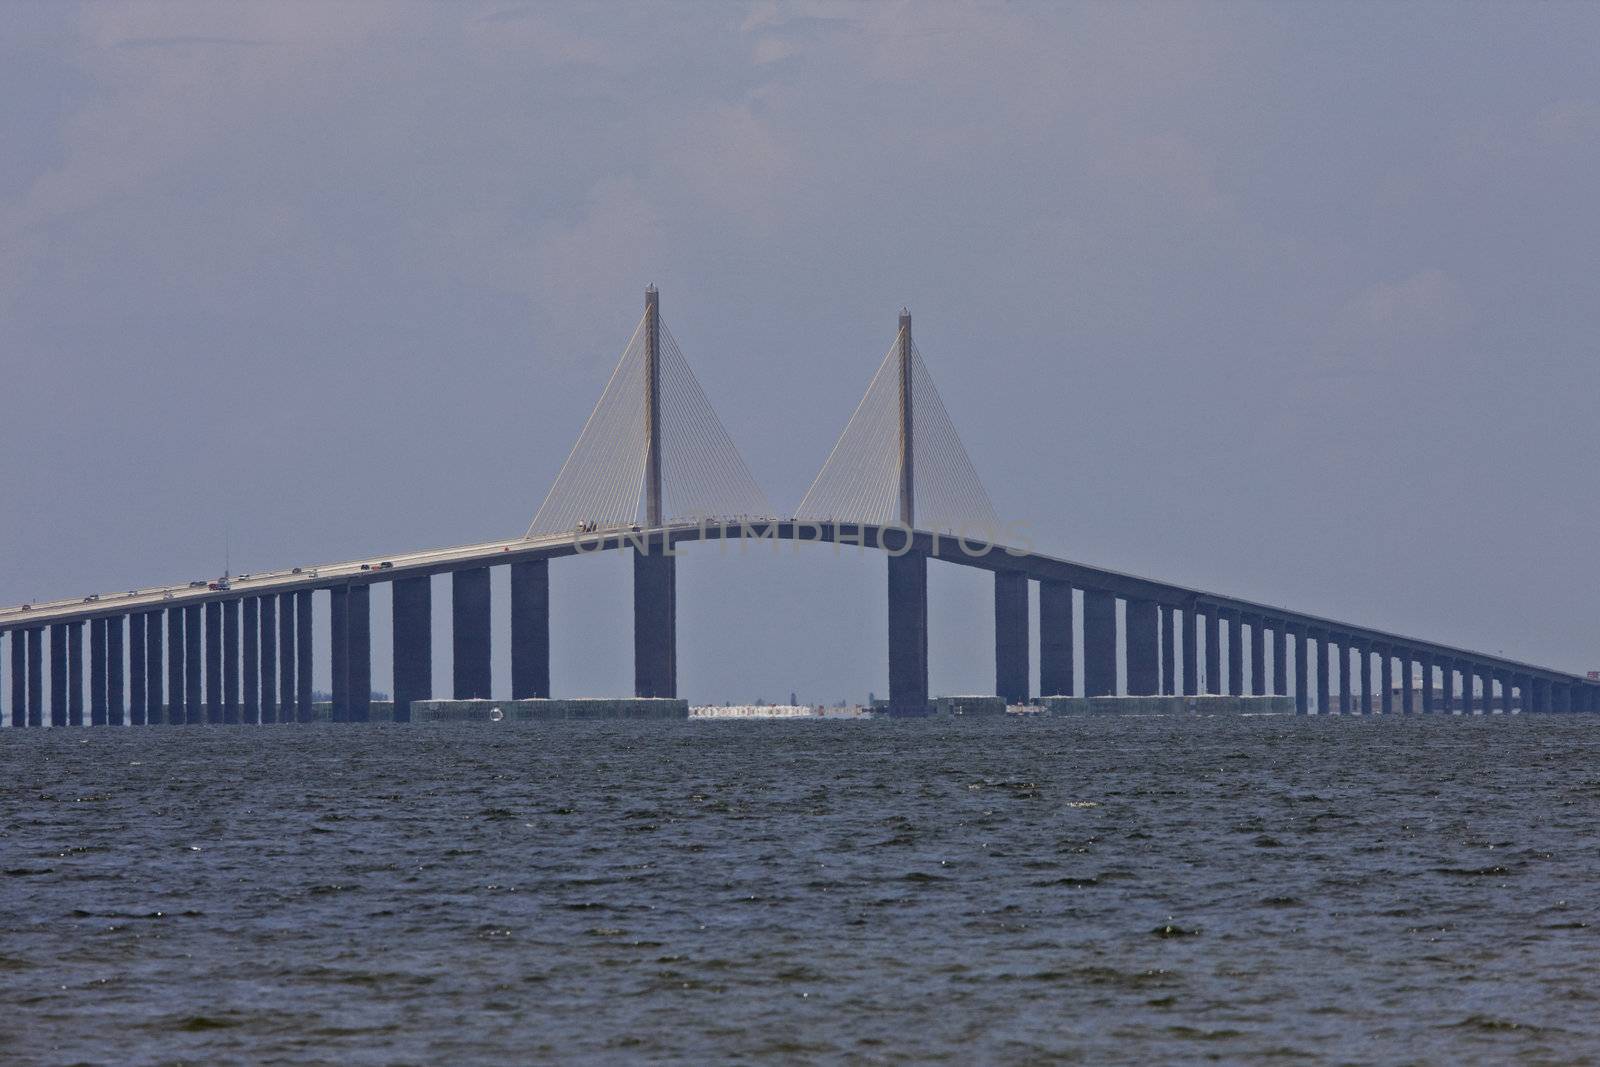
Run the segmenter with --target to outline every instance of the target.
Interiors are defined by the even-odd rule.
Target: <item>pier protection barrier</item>
[[[1000,696],[976,695],[937,696],[932,702],[933,712],[936,717],[997,717],[1006,715],[1007,705],[1006,699]]]
[[[1041,701],[1050,715],[1128,715],[1295,714],[1294,697],[1276,696],[1181,695],[1177,696],[1106,696],[1084,697],[1052,696],[1043,697]]]
[[[689,711],[687,700],[671,698],[586,698],[560,699],[545,698],[498,701],[483,699],[414,701],[411,706],[412,721],[421,723],[436,722],[501,722],[524,721],[649,719],[688,719]]]

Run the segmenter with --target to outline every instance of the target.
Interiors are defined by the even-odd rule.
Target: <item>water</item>
[[[1599,1056],[1600,717],[1246,718],[972,722],[719,722],[21,731],[0,739],[0,1059],[10,1063],[492,1063],[567,1060],[986,1062],[1090,1061],[1569,1062]]]

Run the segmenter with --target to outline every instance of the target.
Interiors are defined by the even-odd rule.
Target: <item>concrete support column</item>
[[[279,720],[284,723],[298,721],[298,690],[296,682],[296,627],[295,594],[291,592],[279,593],[277,607],[279,684],[278,689],[280,704]]]
[[[1248,687],[1251,696],[1262,696],[1266,694],[1266,657],[1265,620],[1261,615],[1249,616],[1251,658]]]
[[[651,538],[643,549],[634,549],[634,647],[635,695],[642,697],[676,697],[675,557],[668,555],[665,539]],[[888,567],[889,691],[892,711],[913,711],[920,714],[927,707],[926,556],[910,551],[901,557],[890,557]]]
[[[242,605],[242,674],[243,688],[242,699],[243,707],[242,718],[245,723],[256,724],[262,722],[260,695],[260,643],[259,599],[254,597],[246,597]]]
[[[928,706],[927,653],[927,557],[914,549],[888,557],[888,616],[889,706],[891,714],[924,714]],[[669,637],[673,632],[669,614],[675,601],[670,556],[658,565],[655,556],[635,555],[636,694],[641,695],[668,695],[640,666],[647,659],[662,660],[663,652],[652,656],[639,646],[647,629],[646,616],[661,619]],[[651,567],[659,567],[659,578],[646,577]],[[675,690],[675,667],[670,667],[671,684]],[[642,590],[657,590],[641,601]]]
[[[295,593],[296,631],[296,686],[297,690],[296,705],[300,722],[311,722],[313,717],[314,639],[312,589],[302,589]]]
[[[1116,627],[1115,598],[1111,593],[1085,589],[1083,596],[1084,691],[1087,697],[1115,695],[1117,687]]]
[[[165,687],[167,679],[165,672],[164,639],[164,613],[159,610],[146,613],[145,620],[147,698],[146,703],[147,723],[152,725],[164,723],[165,719],[166,700]]]
[[[1068,583],[1052,580],[1041,580],[1039,584],[1039,609],[1040,685],[1041,695],[1075,695],[1074,662],[1074,629],[1072,591]]]
[[[491,696],[490,577],[488,567],[454,571],[452,575],[453,696],[457,699],[487,699]],[[637,628],[638,570],[635,566],[636,631],[636,657],[637,653]]]
[[[1353,711],[1352,700],[1353,690],[1350,663],[1352,649],[1348,638],[1342,635],[1329,634],[1329,646],[1337,665],[1336,671],[1339,685],[1338,708],[1341,714],[1349,714]]]
[[[1421,674],[1421,713],[1430,715],[1435,709],[1434,693],[1435,689],[1434,674],[1434,662],[1431,654],[1422,653],[1417,656]]]
[[[1308,714],[1310,709],[1309,669],[1312,653],[1313,642],[1310,632],[1296,625],[1290,631],[1296,643],[1295,670],[1295,691],[1296,711],[1300,714]]]
[[[83,726],[85,719],[83,646],[84,642],[84,622],[75,621],[67,624],[68,648],[68,675],[67,690],[68,724],[72,726]]]
[[[1280,619],[1274,623],[1274,632],[1277,639],[1274,656],[1272,695],[1283,696],[1289,694],[1288,673],[1292,641],[1290,630],[1285,620]]]
[[[356,722],[370,721],[372,696],[370,638],[370,586],[362,584],[349,587],[347,606],[347,635],[349,720]]]
[[[1414,714],[1417,710],[1415,705],[1416,655],[1410,648],[1398,649],[1401,668],[1401,711],[1405,714]]]
[[[10,706],[11,726],[16,727],[26,727],[28,723],[28,698],[27,631],[14,630],[9,635],[11,672],[10,687]]]
[[[1182,691],[1183,695],[1197,695],[1199,691],[1199,657],[1198,653],[1202,627],[1202,618],[1192,605],[1185,608],[1185,621],[1189,624],[1183,627],[1184,635],[1182,646],[1182,670],[1183,676]]]
[[[511,675],[513,699],[550,697],[549,651],[550,647],[548,560],[521,561],[511,564],[510,587],[511,613]]]
[[[1503,715],[1510,715],[1514,712],[1513,699],[1513,690],[1514,684],[1513,677],[1509,672],[1502,670],[1497,673],[1500,688],[1499,707]]]
[[[1380,658],[1380,712],[1387,717],[1395,713],[1394,696],[1394,649],[1388,645],[1378,646]]]
[[[128,619],[128,661],[129,699],[128,718],[130,725],[141,726],[147,724],[147,694],[148,682],[146,656],[146,622],[150,616],[143,612],[130,615]]]
[[[1219,694],[1224,693],[1221,649],[1222,643],[1222,624],[1219,609],[1210,606],[1203,611],[1206,622],[1206,646],[1205,657],[1206,667],[1203,690],[1207,694]]]
[[[106,684],[107,725],[124,726],[126,715],[126,667],[124,653],[124,635],[125,617],[119,616],[106,620],[107,671]]]
[[[90,724],[96,726],[107,725],[107,622],[103,617],[90,621]]]
[[[1029,580],[1023,572],[997,570],[994,574],[994,623],[996,694],[1010,704],[1027,703],[1029,683]]]
[[[1125,636],[1127,693],[1136,696],[1155,695],[1158,689],[1158,642],[1159,636],[1156,607],[1153,601],[1129,598],[1125,603]]]
[[[350,671],[348,607],[349,603],[348,586],[329,587],[331,700],[331,719],[335,722],[348,722],[350,717]]]
[[[1230,610],[1223,618],[1223,624],[1228,633],[1228,667],[1226,688],[1225,692],[1230,695],[1241,695],[1245,692],[1244,677],[1244,615]]]
[[[432,634],[431,577],[424,575],[398,579],[393,584],[393,623],[392,630],[395,721],[409,721],[411,702],[432,698]]]
[[[259,661],[260,717],[262,723],[270,724],[279,722],[279,706],[277,658],[278,654],[277,642],[276,597],[270,593],[258,598],[259,620]]]
[[[44,704],[43,663],[43,630],[39,628],[27,630],[27,662],[28,678],[27,701],[27,720],[30,727],[39,727],[43,726]]]
[[[1481,710],[1483,714],[1489,714],[1492,707],[1493,684],[1492,675],[1486,666],[1480,664],[1475,666],[1474,672],[1477,682],[1477,687],[1481,689]],[[1469,714],[1478,709],[1469,702]]]
[[[205,721],[214,724],[222,724],[224,717],[224,690],[222,674],[223,647],[222,632],[222,601],[209,601],[204,605],[205,627]]]
[[[1572,687],[1568,682],[1553,683],[1553,710],[1558,713],[1572,713]]]
[[[238,724],[241,718],[240,697],[240,600],[232,599],[222,604],[223,627],[224,723]]]
[[[1328,715],[1333,709],[1330,698],[1332,667],[1330,653],[1333,647],[1332,635],[1325,631],[1317,631],[1314,636],[1318,644],[1318,651],[1316,663],[1318,669],[1317,688],[1317,708],[1320,715]]]
[[[1177,695],[1179,691],[1177,683],[1176,658],[1179,641],[1179,613],[1177,608],[1167,605],[1160,605],[1158,611],[1158,622],[1162,636],[1162,675],[1161,694],[1166,695]]]
[[[68,723],[68,646],[67,623],[58,623],[50,625],[50,681],[50,703],[51,723],[52,727],[65,727]]]
[[[204,665],[202,647],[203,633],[201,604],[190,604],[184,608],[184,646],[185,687],[184,718],[188,724],[198,724],[204,721],[202,677]]]

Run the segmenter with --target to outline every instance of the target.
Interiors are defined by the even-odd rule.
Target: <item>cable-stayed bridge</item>
[[[0,608],[0,700],[13,727],[310,721],[314,662],[329,656],[335,721],[364,721],[371,712],[371,585],[392,583],[395,717],[406,719],[411,702],[438,695],[432,672],[432,579],[450,574],[454,698],[490,697],[491,567],[508,566],[512,698],[550,696],[549,563],[566,556],[624,550],[633,556],[635,694],[646,698],[677,695],[676,546],[691,541],[750,538],[859,544],[887,555],[889,704],[892,713],[920,714],[928,710],[927,577],[930,560],[993,571],[996,693],[1013,703],[1030,697],[1030,599],[1037,584],[1039,695],[1180,694],[1293,695],[1298,710],[1403,713],[1461,710],[1600,711],[1600,684],[1568,672],[1027,551],[1000,523],[914,341],[909,313],[902,311],[893,342],[802,501],[789,515],[775,515],[660,315],[658,293],[650,288],[642,316],[561,470],[523,536],[472,545]],[[327,597],[328,641],[317,649],[312,614],[316,597]]]

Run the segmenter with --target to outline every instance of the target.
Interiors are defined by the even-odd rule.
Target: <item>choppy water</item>
[[[1032,1062],[1054,1058],[1143,1063],[1204,1058],[1294,1062],[1570,1062],[1600,1056],[1600,717],[1097,720],[938,724],[926,722],[684,723],[21,731],[0,740],[0,1059],[15,1063],[491,1063],[557,1060]]]

